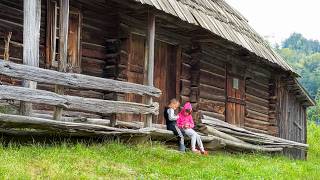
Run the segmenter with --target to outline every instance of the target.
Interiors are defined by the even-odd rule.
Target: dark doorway
[[[155,98],[154,101],[159,103],[160,108],[159,109],[159,116],[155,119],[155,123],[164,124],[165,121],[163,115],[164,108],[167,104],[172,98],[176,98],[176,79],[177,66],[176,59],[177,55],[177,51],[176,47],[167,43],[159,41],[156,41],[155,54],[155,58],[154,81],[154,86],[158,88],[162,91],[162,95],[158,98]]]
[[[127,69],[127,81],[130,82],[138,84],[144,84],[145,60],[145,38],[142,36],[131,34],[130,39],[129,53]],[[143,96],[135,94],[126,94],[125,99],[126,101],[139,103],[143,103]],[[124,115],[124,118],[128,121],[142,121],[143,116],[139,115]]]

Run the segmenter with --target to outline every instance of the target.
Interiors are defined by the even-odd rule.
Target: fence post
[[[41,0],[24,0],[24,12],[23,35],[23,64],[38,67],[39,65],[39,45],[40,31],[41,9]],[[31,114],[32,108],[32,103],[22,102],[20,104],[20,114],[23,115],[29,116]],[[26,87],[36,89],[37,83],[32,81],[24,80],[23,82],[23,86]]]
[[[60,21],[59,38],[59,42],[60,46],[59,51],[60,58],[59,60],[58,71],[62,72],[66,72],[67,70],[67,66],[68,50],[67,52],[68,44],[68,37],[69,17],[69,0],[60,0]],[[54,116],[53,116],[55,120],[61,120],[63,111],[63,107],[56,107],[54,112]],[[55,92],[62,95],[64,94],[64,86],[59,85],[55,85]]]
[[[147,85],[150,86],[154,86],[154,61],[155,43],[155,17],[154,13],[149,13],[148,18],[148,33],[147,38],[148,56],[147,77]],[[152,125],[152,119],[153,115],[152,114],[148,114],[146,118],[146,120],[144,124],[145,127],[151,127]],[[152,98],[151,96],[147,96],[146,101],[147,104],[152,104],[153,102]]]

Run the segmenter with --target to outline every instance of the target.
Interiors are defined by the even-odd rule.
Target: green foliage
[[[320,166],[320,128],[313,123],[308,125],[308,141],[310,145],[309,156],[308,161],[292,160],[282,156],[271,156],[259,154],[243,154],[213,153],[209,156],[202,156],[189,153],[183,154],[176,151],[170,150],[159,144],[149,144],[134,146],[125,145],[115,142],[108,144],[97,144],[88,146],[84,144],[80,144],[74,145],[65,143],[61,145],[36,145],[24,146],[15,144],[11,144],[7,147],[0,145],[0,179],[9,179],[13,178],[18,179],[76,179],[144,179],[290,179],[294,178],[299,179],[318,179]]]
[[[287,48],[283,48],[277,50],[282,56],[294,69],[301,77],[299,80],[302,84],[308,91],[313,98],[315,98],[319,88],[320,88],[320,53],[316,53],[308,55],[307,54],[303,52],[299,52],[292,49]]]
[[[303,37],[302,34],[298,33],[293,33],[290,37],[283,42],[282,46],[283,48],[287,48],[300,52],[308,54],[312,54],[318,52],[320,52],[320,42],[317,40],[309,40]]]
[[[0,106],[0,113],[9,114],[17,114],[18,110],[17,112],[17,109],[12,106],[8,105],[4,106]]]
[[[308,117],[307,119],[313,122],[320,122],[320,91],[319,91],[317,96],[315,100],[316,100],[316,106],[311,108],[309,108],[307,116]]]
[[[320,92],[319,94],[320,86],[320,42],[316,40],[309,40],[305,38],[300,34],[294,32],[291,36],[282,43],[282,49],[280,46],[276,46],[276,49],[279,53],[294,69],[301,77],[299,80],[309,93],[312,97],[317,99],[317,106],[315,107],[309,108],[308,113],[308,120],[316,121],[316,120],[320,121]]]

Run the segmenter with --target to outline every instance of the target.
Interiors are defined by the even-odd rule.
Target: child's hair
[[[168,107],[173,108],[174,105],[176,104],[180,104],[180,103],[177,99],[173,98],[174,99],[171,99],[169,104]]]

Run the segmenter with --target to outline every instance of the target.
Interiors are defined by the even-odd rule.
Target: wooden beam
[[[154,86],[154,61],[155,43],[155,15],[151,12],[148,17],[148,34],[147,38],[148,56],[148,60],[147,79],[147,85],[150,86]],[[151,127],[152,125],[152,115],[147,115],[145,123],[145,127]],[[147,97],[146,99],[147,104],[152,104],[153,102],[152,97]]]
[[[106,135],[124,133],[137,134],[135,133],[142,134],[146,134],[149,132],[143,132],[139,130],[127,129],[123,129],[105,126],[100,125],[88,124],[84,123],[62,122],[48,119],[25,116],[13,115],[1,114],[0,112],[0,121],[2,125],[2,128],[32,128],[37,129],[48,130],[52,132],[56,132],[72,134],[85,135],[93,134]]]
[[[35,66],[38,67],[39,65],[39,45],[40,31],[41,9],[41,0],[24,0],[24,13],[23,36],[23,41],[24,45],[23,50],[23,64],[31,66]],[[28,115],[31,113],[32,109],[32,104],[24,102],[20,102],[20,114],[24,115]],[[23,86],[25,87],[32,88],[36,89],[37,83],[35,82],[24,80],[23,82]]]
[[[122,121],[116,121],[116,124],[112,126],[111,123],[112,120],[106,119],[93,118],[79,117],[74,117],[76,116],[71,117],[67,116],[68,117],[64,116],[61,118],[63,119],[62,121],[79,123],[83,123],[108,126],[114,127],[118,127],[134,129],[138,129],[143,128],[144,124],[143,122],[135,121],[130,122]],[[51,119],[53,118],[52,115],[48,114],[38,113],[33,113],[32,116],[35,117],[40,118]],[[153,124],[153,127],[160,129],[166,129],[166,125],[160,124]]]
[[[161,91],[154,87],[148,86],[127,82],[118,81],[110,79],[101,78],[80,74],[68,73],[64,73],[35,67],[18,64],[11,62],[0,60],[0,74],[20,79],[25,79],[43,83],[56,84],[69,87],[85,89],[92,89],[110,91],[125,93],[132,93],[142,95],[147,95],[156,97],[160,97]]]
[[[60,0],[60,15],[59,38],[59,55],[60,59],[59,60],[58,71],[63,72],[65,73],[67,69],[68,47],[68,37],[69,17],[69,0]],[[54,115],[54,119],[56,120],[60,120],[62,116],[63,108],[61,107],[55,107]],[[64,86],[59,85],[55,85],[55,92],[59,94],[64,94]]]
[[[8,61],[10,57],[9,48],[10,50],[10,43],[12,35],[12,32],[7,32],[6,34],[5,32],[4,43],[5,41],[4,53],[3,55],[5,61],[6,60]]]
[[[146,105],[146,104],[133,103],[129,102],[117,101],[104,100],[89,98],[85,98],[74,96],[60,95],[56,93],[42,90],[39,90],[21,87],[9,86],[2,85],[0,88],[0,99],[16,100],[34,103],[41,104],[56,106],[63,108],[81,111],[90,112],[100,113],[104,114],[115,113],[141,114],[151,114],[158,115],[159,105],[155,102],[151,104]]]

